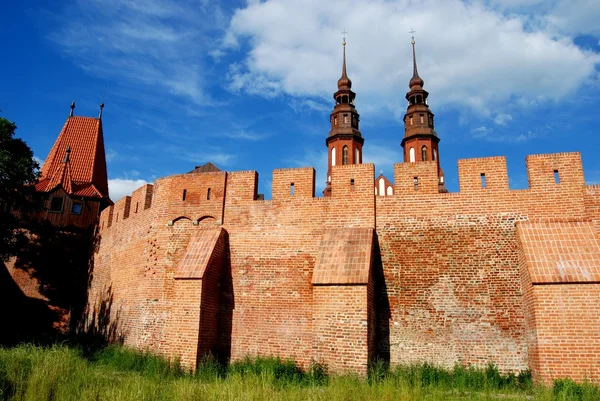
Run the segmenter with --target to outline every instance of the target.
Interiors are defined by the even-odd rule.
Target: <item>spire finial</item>
[[[68,116],[72,117],[74,113],[75,106],[75,102],[74,100],[71,104],[70,109],[70,115]]]
[[[65,163],[71,162],[70,161],[70,157],[71,149],[69,145],[66,150],[65,157],[63,161]]]
[[[102,114],[104,106],[104,105],[103,101],[101,104],[100,102],[100,108],[99,117],[97,118],[101,119],[102,118]]]
[[[409,83],[409,87],[418,86],[423,86],[424,82],[420,77],[418,73],[416,57],[415,44],[414,33],[416,32],[413,28],[409,33],[411,34],[411,40],[413,56],[413,76],[410,81]]]
[[[342,75],[341,77],[338,81],[338,87],[339,89],[343,88],[347,88],[347,89],[351,88],[352,84],[351,80],[349,79],[347,75],[346,64],[346,37],[347,31],[344,29],[342,33],[343,37],[342,46],[343,44],[343,58]]]

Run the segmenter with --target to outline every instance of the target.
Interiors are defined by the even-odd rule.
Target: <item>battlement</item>
[[[272,190],[272,200],[286,199],[292,197],[296,198],[300,197],[305,198],[314,198],[315,194],[315,182],[316,173],[314,168],[310,167],[298,168],[278,169],[273,171]]]
[[[458,160],[459,193],[439,194],[438,168],[435,161],[411,163],[398,163],[394,165],[394,193],[384,198],[397,198],[428,195],[439,197],[484,196],[489,199],[496,194],[511,194],[517,196],[533,193],[582,191],[585,184],[580,153],[560,153],[556,154],[532,155],[525,158],[530,189],[510,191],[506,157],[475,158]],[[222,222],[225,205],[256,200],[258,191],[258,173],[254,170],[233,172],[213,172],[175,175],[157,179],[154,185],[146,184],[103,211],[100,220],[101,230],[132,218],[148,209],[165,216],[165,223],[183,217],[196,222],[207,216]],[[346,198],[352,202],[347,205],[357,205],[365,200],[364,207],[370,204],[375,196],[374,185],[375,166],[370,164],[333,165],[331,175],[331,200],[339,203],[340,207],[344,207]],[[316,173],[313,167],[279,169],[273,170],[272,201],[307,199],[321,200],[315,197]]]

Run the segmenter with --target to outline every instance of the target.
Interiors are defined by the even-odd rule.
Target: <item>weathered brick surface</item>
[[[556,239],[575,235],[571,253],[580,261],[587,242],[578,238],[598,229],[600,218],[600,189],[585,185],[579,153],[529,156],[526,163],[531,189],[509,190],[504,158],[462,160],[459,164],[460,193],[438,193],[437,168],[434,162],[396,164],[394,196],[376,197],[373,189],[374,165],[333,166],[330,198],[314,198],[314,172],[313,168],[276,170],[273,175],[273,201],[257,200],[258,175],[255,171],[180,175],[160,179],[131,196],[128,218],[115,220],[117,206],[126,209],[127,200],[102,212],[100,239],[89,303],[91,307],[108,294],[112,295],[111,315],[127,345],[162,351],[194,363],[197,354],[213,350],[236,360],[247,355],[277,355],[296,359],[304,367],[314,360],[326,360],[334,370],[364,370],[369,358],[380,355],[395,364],[428,361],[445,367],[460,363],[482,366],[493,360],[503,371],[517,371],[531,367],[538,378],[550,375],[545,355],[571,334],[541,335],[550,326],[538,305],[545,296],[553,306],[561,293],[569,290],[573,300],[596,296],[596,283],[552,287],[547,294],[533,285],[528,262],[532,256],[522,246],[517,230],[517,222],[566,222],[587,221],[584,231],[558,230]],[[199,245],[193,239],[199,230],[221,228],[228,234],[215,276],[200,279],[200,257],[184,269],[193,280],[175,279],[185,253]],[[328,255],[323,249],[331,233],[358,230],[376,230],[369,262],[373,270],[365,283],[364,268],[342,270],[334,263],[367,265],[363,254]],[[334,272],[356,272],[362,278],[352,285],[312,285],[325,277],[328,263]],[[588,332],[598,327],[587,307],[582,308],[581,330]],[[186,344],[198,337],[197,352]],[[577,303],[567,300],[570,309],[577,312]],[[131,211],[144,198],[144,208]],[[481,174],[485,174],[486,187],[481,189]],[[326,263],[316,264],[321,253]],[[206,200],[207,187],[214,196]],[[573,370],[578,358],[573,350]],[[210,316],[203,322],[203,311]]]

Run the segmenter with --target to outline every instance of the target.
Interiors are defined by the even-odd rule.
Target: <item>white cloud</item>
[[[534,22],[543,26],[547,29],[553,29],[559,32],[569,34],[586,34],[595,36],[600,35],[600,26],[598,22],[600,19],[600,3],[596,0],[556,0],[552,1],[542,0],[492,0],[491,4],[498,7],[499,9],[516,13],[532,13]]]
[[[114,179],[108,179],[109,192],[110,198],[115,202],[125,196],[130,195],[136,189],[148,183],[147,181],[140,179],[135,180],[122,178],[118,178]]]
[[[513,117],[509,114],[501,112],[499,112],[495,114],[494,118],[494,122],[498,125],[506,125],[508,121],[509,122],[513,120]]]
[[[522,103],[535,104],[563,99],[594,74],[595,67],[600,61],[600,54],[578,48],[569,37],[546,24],[532,24],[530,15],[504,12],[481,1],[424,0],[417,7],[410,1],[309,0],[290,2],[280,0],[252,1],[235,12],[223,43],[226,50],[237,51],[246,40],[250,48],[243,63],[232,66],[229,75],[229,89],[270,97],[286,94],[294,96],[324,98],[335,91],[335,83],[341,72],[341,31],[345,27],[351,30],[348,37],[348,71],[357,93],[357,106],[363,114],[398,112],[406,107],[403,98],[412,71],[411,54],[408,31],[413,27],[417,32],[417,53],[420,74],[431,94],[430,103],[434,109],[446,105],[468,110],[506,123],[514,98]],[[595,5],[590,13],[598,16]],[[537,1],[528,1],[529,5],[536,5]],[[344,10],[344,18],[340,18],[340,10]]]
[[[197,104],[209,104],[211,100],[205,89],[206,77],[204,71],[205,56],[215,45],[207,37],[227,25],[219,6],[206,3],[160,0],[85,0],[69,4],[58,18],[61,27],[49,35],[50,39],[57,43],[65,53],[87,72],[105,79],[114,79],[122,85],[141,84],[151,90],[165,90],[177,96],[185,97]]]
[[[43,166],[44,162],[45,161],[36,156],[33,156],[33,160],[37,162],[39,166],[40,171],[41,170]]]

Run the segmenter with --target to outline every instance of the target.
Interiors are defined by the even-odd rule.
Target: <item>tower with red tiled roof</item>
[[[444,191],[444,176],[439,161],[439,152],[438,145],[440,140],[435,130],[434,119],[434,115],[430,109],[428,103],[428,97],[429,93],[423,89],[424,81],[419,75],[417,67],[414,35],[411,40],[413,56],[413,75],[409,83],[410,90],[406,95],[408,105],[404,120],[405,133],[401,144],[404,149],[404,162],[436,161],[437,165],[440,190]]]
[[[45,194],[47,201],[45,209],[40,215],[40,220],[47,220],[57,226],[66,226],[87,227],[97,223],[99,213],[103,208],[112,203],[109,198],[107,173],[102,124],[102,110],[105,105],[100,104],[100,113],[98,118],[74,116],[75,103],[73,101],[70,114],[42,167],[40,179],[36,187],[37,192]]]
[[[336,102],[334,109],[330,116],[331,129],[326,140],[326,144],[328,148],[328,167],[326,188],[323,192],[325,196],[331,196],[331,170],[334,165],[358,164],[362,164],[362,148],[364,140],[359,129],[359,115],[354,105],[354,100],[356,95],[351,89],[352,85],[352,81],[348,78],[346,70],[346,41],[344,36],[343,45],[343,58],[342,75],[338,82],[338,91],[333,96]]]

